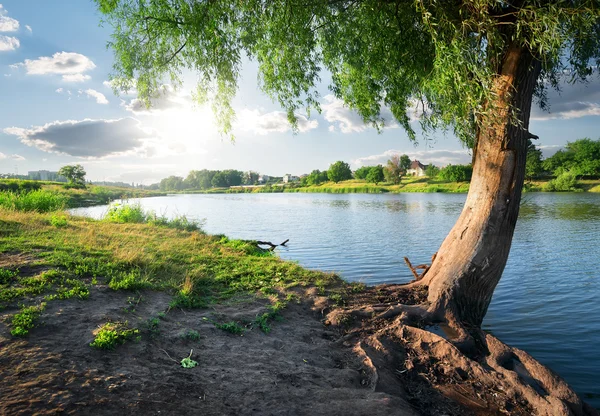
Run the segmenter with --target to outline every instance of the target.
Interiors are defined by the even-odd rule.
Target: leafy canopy
[[[327,176],[329,180],[336,183],[342,181],[352,179],[352,172],[348,163],[342,161],[338,161],[332,164],[331,164],[327,172]]]
[[[535,92],[543,105],[546,87],[558,85],[559,77],[566,73],[571,81],[586,79],[600,61],[600,7],[597,0],[474,0],[452,1],[418,0],[213,0],[95,0],[108,23],[115,27],[111,45],[116,57],[113,80],[116,91],[136,88],[141,99],[148,105],[160,91],[164,82],[180,85],[182,70],[198,72],[198,84],[195,96],[200,103],[209,100],[224,132],[231,132],[234,113],[231,102],[237,89],[243,56],[258,62],[260,87],[287,111],[289,120],[295,125],[297,111],[302,108],[319,110],[319,96],[316,89],[321,71],[327,69],[332,75],[331,90],[368,123],[380,128],[385,124],[380,112],[382,104],[388,106],[396,120],[414,137],[409,114],[418,109],[424,131],[439,127],[450,128],[469,145],[491,99],[490,86],[497,75],[502,57],[510,46],[524,48],[542,63],[542,73]]]
[[[85,183],[85,177],[86,173],[82,165],[76,164],[78,165],[68,165],[64,166],[59,169],[58,174],[65,177],[71,184],[84,185]]]

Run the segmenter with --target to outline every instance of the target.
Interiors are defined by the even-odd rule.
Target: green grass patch
[[[112,323],[110,322],[103,325],[96,331],[94,341],[90,345],[91,347],[99,349],[110,350],[114,349],[119,345],[124,344],[127,340],[134,339],[139,340],[139,330],[129,328],[127,322],[118,322]]]
[[[34,327],[40,315],[45,308],[46,303],[42,303],[36,306],[22,307],[19,313],[16,314],[12,317],[10,327],[11,325],[11,335],[18,337],[23,337],[28,335],[30,329]]]
[[[0,193],[0,205],[8,210],[23,211],[48,212],[60,210],[64,209],[67,202],[67,198],[60,194],[41,189],[20,193],[9,192],[5,191]]]
[[[234,321],[229,321],[231,322],[220,323],[216,323],[214,324],[216,328],[232,334],[239,335],[244,333],[245,332],[245,328],[240,325],[236,322]]]

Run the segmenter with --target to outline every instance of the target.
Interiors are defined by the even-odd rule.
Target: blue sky
[[[172,174],[184,176],[192,169],[226,169],[253,170],[272,175],[308,173],[313,169],[325,169],[336,160],[348,161],[354,167],[383,163],[394,153],[404,153],[426,164],[467,163],[471,158],[452,135],[436,134],[414,146],[403,130],[392,125],[381,134],[361,123],[360,118],[331,96],[324,85],[321,92],[323,113],[301,120],[299,134],[293,136],[281,110],[256,88],[256,67],[249,61],[244,67],[239,93],[235,100],[237,119],[234,129],[236,142],[232,143],[217,132],[210,109],[194,107],[190,95],[193,85],[190,81],[178,92],[167,87],[150,112],[138,104],[134,92],[116,97],[107,82],[112,64],[112,52],[105,47],[111,33],[109,27],[99,27],[100,17],[91,0],[64,0],[52,2],[41,0],[0,0],[0,143],[0,174],[42,169],[55,170],[66,164],[78,163],[83,165],[91,180],[110,180],[150,184]],[[530,130],[541,137],[539,143],[548,156],[568,142],[584,137],[600,138],[600,80],[596,77],[586,85],[564,86],[561,94],[550,93],[551,114],[533,109]],[[193,73],[186,77],[193,81]]]

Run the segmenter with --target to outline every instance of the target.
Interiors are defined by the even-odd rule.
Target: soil
[[[441,336],[423,329],[382,323],[330,325],[326,315],[332,308],[331,303],[314,289],[298,289],[299,301],[290,303],[267,335],[249,323],[243,335],[235,335],[216,328],[213,322],[251,322],[264,311],[267,301],[251,297],[238,298],[212,308],[191,310],[169,309],[170,295],[160,292],[123,292],[96,285],[87,300],[65,300],[48,302],[39,324],[25,339],[12,338],[6,317],[17,311],[17,304],[0,312],[0,414],[71,414],[112,415],[116,414],[187,415],[467,415],[597,414],[574,396],[555,400],[551,388],[537,381],[531,358],[521,351],[510,349],[502,363],[507,372],[493,380],[482,376],[494,363],[472,360],[462,355]],[[129,341],[112,351],[90,348],[94,330],[108,321],[125,322],[141,329],[141,340]],[[544,397],[551,407],[536,407],[534,400],[523,392],[507,389],[503,380],[511,377]],[[352,302],[373,302],[372,296],[391,296],[389,288],[371,289]],[[145,322],[165,311],[156,331],[149,330]],[[191,358],[199,363],[196,368],[183,368],[179,362],[192,351]],[[200,340],[190,340],[183,336],[189,330],[198,331]],[[491,338],[487,342],[498,350],[506,346]],[[404,295],[393,292],[399,300]]]

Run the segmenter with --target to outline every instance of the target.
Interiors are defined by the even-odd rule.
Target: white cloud
[[[14,160],[17,161],[22,161],[27,160],[22,156],[17,154],[7,155],[1,152],[0,153],[0,160],[7,159],[9,158]]]
[[[84,158],[99,158],[129,154],[137,154],[141,156],[153,156],[156,152],[155,143],[156,133],[142,127],[139,121],[131,118],[108,120],[103,119],[97,120],[87,119],[79,120],[56,121],[42,126],[38,126],[27,129],[16,127],[4,128],[3,133],[17,136],[22,143],[46,152],[64,154]]]
[[[323,115],[327,122],[334,123],[332,129],[330,125],[329,131],[334,132],[339,130],[343,133],[358,133],[367,130],[370,126],[365,124],[361,116],[355,111],[345,106],[343,101],[330,94],[324,97],[325,102],[321,104]],[[384,128],[390,129],[399,127],[390,110],[386,106],[381,106],[381,115],[384,120]]]
[[[20,40],[15,37],[11,37],[3,35],[0,35],[0,52],[5,51],[9,51],[14,50],[20,47]]]
[[[151,99],[151,105],[148,109],[141,100],[137,98],[133,99],[128,102],[122,102],[125,109],[137,115],[145,115],[154,114],[169,110],[182,109],[191,109],[193,105],[191,96],[181,91],[177,91],[170,85],[167,84],[162,86],[157,96]]]
[[[64,92],[64,89],[63,88],[59,88],[55,90],[55,92],[60,94]]]
[[[109,103],[104,94],[92,89],[88,89],[84,91],[80,91],[80,93],[85,93],[88,97],[96,99],[97,104],[107,104]]]
[[[66,75],[62,75],[62,80],[66,82],[75,83],[81,83],[87,81],[91,79],[91,75],[81,74],[64,74]]]
[[[413,160],[417,160],[426,165],[431,163],[437,166],[445,166],[449,164],[466,164],[471,163],[472,158],[467,149],[459,150],[435,150],[413,151],[403,151],[390,149],[380,154],[372,155],[356,159],[350,163],[355,168],[362,166],[369,166],[381,164],[383,165],[394,155],[398,155],[407,154]]]
[[[29,33],[32,33],[32,29],[31,26],[27,25],[25,25],[25,27]]]
[[[19,27],[19,22],[16,20],[7,16],[7,12],[0,3],[0,32],[14,32],[18,31]]]
[[[97,67],[89,58],[81,54],[70,52],[57,52],[51,57],[40,57],[34,60],[27,59],[22,63],[10,67],[17,67],[24,66],[28,75],[40,75],[55,74],[62,75],[63,80],[67,82],[83,82],[92,78],[84,73]]]
[[[291,126],[288,120],[285,112],[277,111],[261,114],[260,110],[253,110],[243,109],[239,116],[239,119],[236,123],[236,127],[246,131],[250,131],[260,135],[265,135],[271,133],[283,133],[291,130]],[[310,120],[301,115],[298,115],[298,130],[303,133],[318,127],[318,120]]]

